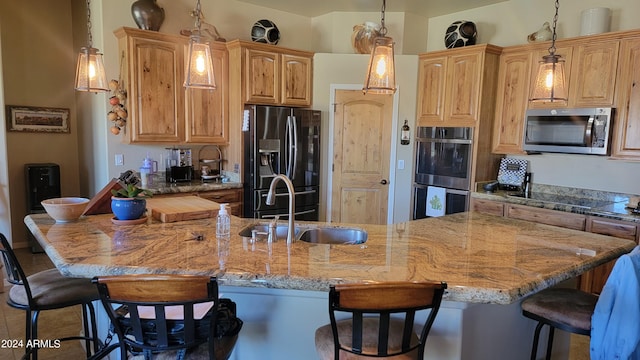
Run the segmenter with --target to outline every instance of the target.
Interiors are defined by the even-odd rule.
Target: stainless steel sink
[[[299,236],[299,240],[311,243],[324,244],[361,244],[366,242],[368,234],[365,230],[354,228],[317,227],[319,228],[311,228],[306,230]]]
[[[296,226],[294,232],[296,240],[317,244],[361,244],[366,242],[368,234],[365,230],[357,228],[325,227],[302,227]],[[268,234],[269,228],[268,224],[257,223],[246,226],[240,230],[239,235],[245,237],[252,237],[252,231],[256,230],[256,235],[260,238],[265,239]],[[283,224],[276,225],[276,233],[278,240],[284,240],[287,236],[288,226]]]

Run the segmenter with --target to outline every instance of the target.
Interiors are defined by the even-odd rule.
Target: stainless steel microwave
[[[572,109],[537,109],[527,110],[525,119],[523,145],[523,150],[530,152],[547,152],[604,155],[609,155],[610,132],[614,108],[574,108]]]

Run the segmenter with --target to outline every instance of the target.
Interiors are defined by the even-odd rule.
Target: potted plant
[[[125,188],[111,190],[112,195],[111,208],[115,216],[119,220],[135,220],[141,218],[146,209],[146,199],[154,195],[148,190],[140,188],[133,184],[128,184]]]

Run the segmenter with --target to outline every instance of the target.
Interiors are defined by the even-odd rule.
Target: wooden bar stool
[[[362,283],[342,284],[331,286],[329,294],[329,307],[330,323],[317,329],[315,335],[316,350],[321,359],[359,359],[366,357],[404,359],[422,359],[427,337],[438,312],[444,292],[447,286],[445,282],[385,282],[381,283]],[[416,314],[423,311],[428,314],[419,334],[414,332],[414,321]],[[338,321],[336,315],[349,317]]]
[[[121,359],[127,359],[129,353],[134,355],[143,354],[145,359],[150,359],[153,353],[176,351],[177,359],[190,358],[228,359],[235,345],[243,322],[235,317],[224,327],[219,318],[220,303],[227,299],[218,299],[218,286],[215,277],[187,275],[157,275],[129,275],[97,277],[92,280],[97,286],[101,300],[119,339],[119,343],[107,346],[95,359],[100,359],[116,348],[120,348]],[[200,347],[206,345],[206,355],[202,356]],[[226,329],[223,337],[220,328]],[[199,354],[187,353],[187,349]],[[231,310],[235,316],[235,307]]]
[[[93,343],[93,352],[97,352],[100,345],[97,335],[94,307],[91,302],[99,299],[98,291],[89,279],[64,277],[57,269],[51,269],[34,274],[27,277],[19,263],[17,258],[4,234],[0,234],[0,247],[7,275],[7,280],[12,284],[7,301],[9,306],[25,311],[26,315],[25,326],[26,330],[25,339],[29,344],[38,339],[38,316],[41,311],[57,309],[78,305],[82,305],[84,336],[74,336],[57,339],[61,341],[83,339],[85,343],[87,357],[90,357],[92,352],[91,343]],[[38,347],[25,347],[25,358],[38,359]],[[91,329],[91,335],[86,335]]]

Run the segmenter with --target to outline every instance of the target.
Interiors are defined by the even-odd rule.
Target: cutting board
[[[174,197],[160,197],[147,199],[147,210],[150,211],[152,217],[165,223],[181,221],[216,217],[220,207],[218,203],[195,196],[178,196]]]

